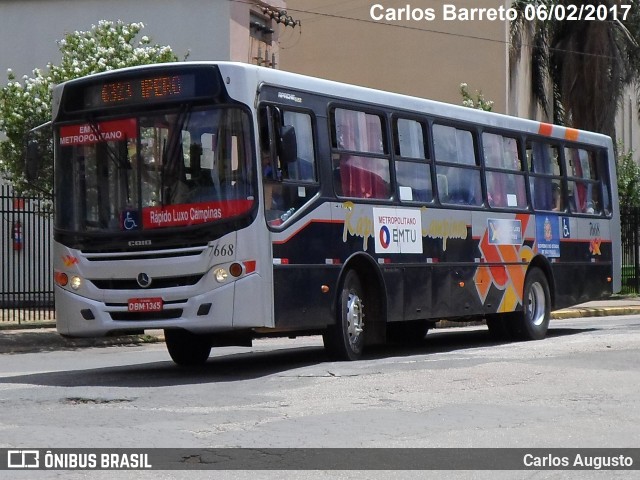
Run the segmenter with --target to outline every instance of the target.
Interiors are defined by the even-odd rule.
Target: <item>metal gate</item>
[[[0,185],[0,236],[2,272],[0,276],[0,324],[54,321],[54,302],[51,260],[51,230],[50,199],[16,195],[11,185]]]
[[[636,294],[640,293],[640,208],[634,207],[632,208],[626,208],[621,210],[622,257],[622,293],[629,294]]]

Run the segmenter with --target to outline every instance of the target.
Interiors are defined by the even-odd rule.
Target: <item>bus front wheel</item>
[[[172,359],[177,365],[184,366],[195,366],[204,364],[210,355],[211,345],[207,337],[194,334],[185,330],[178,330],[166,329],[164,332],[166,345],[169,353]]]
[[[523,311],[518,313],[518,315],[510,325],[514,337],[526,340],[538,340],[544,338],[547,332],[550,320],[550,291],[548,282],[544,273],[539,268],[534,268],[526,276],[523,294]]]
[[[327,349],[332,355],[341,360],[358,360],[362,355],[364,343],[364,310],[365,306],[361,281],[356,271],[349,269],[343,280],[337,307],[336,324],[329,327],[323,336],[324,344]]]

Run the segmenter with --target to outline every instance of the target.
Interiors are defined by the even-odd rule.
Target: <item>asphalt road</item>
[[[553,321],[547,339],[537,342],[495,343],[483,326],[431,331],[422,347],[392,346],[371,350],[364,361],[348,363],[332,362],[325,356],[320,337],[255,341],[253,348],[215,348],[206,366],[194,369],[180,369],[171,362],[163,344],[143,344],[6,354],[0,356],[0,447],[76,448],[85,447],[107,448],[304,447],[365,448],[501,447],[534,448],[574,447],[587,448],[632,448],[640,446],[640,316],[622,316]],[[603,472],[500,472],[487,477],[473,472],[449,472],[447,476],[462,478],[583,478]],[[192,472],[183,476],[178,472],[138,472],[129,478],[223,478],[220,473]],[[117,472],[41,472],[51,478],[121,478]],[[289,478],[362,478],[356,471],[309,472]],[[366,478],[427,478],[419,472],[383,472]],[[252,478],[281,478],[276,472],[253,472]],[[231,472],[227,478],[248,478],[252,472]],[[607,472],[619,478],[633,478],[633,472]],[[18,475],[14,478],[46,478]]]

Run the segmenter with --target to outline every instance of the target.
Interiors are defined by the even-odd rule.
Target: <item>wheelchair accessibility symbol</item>
[[[571,232],[570,227],[569,218],[565,217],[562,217],[562,238],[570,238],[571,236]]]
[[[121,225],[123,229],[128,231],[132,230],[136,230],[140,228],[139,226],[140,224],[139,216],[137,211],[125,211],[121,216]]]

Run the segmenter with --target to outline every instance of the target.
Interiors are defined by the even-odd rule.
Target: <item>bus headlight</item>
[[[81,277],[77,276],[73,276],[71,279],[69,284],[72,289],[77,290],[82,286],[82,281]]]
[[[224,283],[228,277],[228,273],[226,269],[222,268],[219,268],[214,271],[214,275],[216,279],[216,281],[220,283]]]

